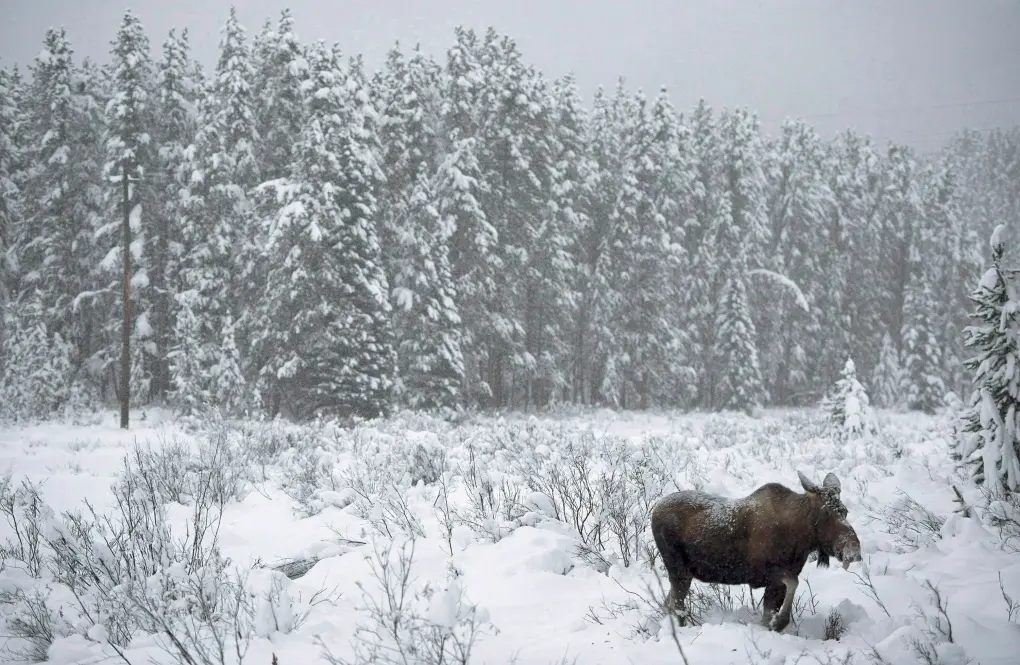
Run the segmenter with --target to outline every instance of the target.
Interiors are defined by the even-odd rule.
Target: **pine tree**
[[[45,419],[66,406],[74,406],[81,401],[80,385],[72,381],[74,348],[59,335],[48,330],[46,310],[39,292],[24,295],[18,301],[8,304],[2,312],[3,326],[8,332],[1,342],[0,357],[4,359],[3,371],[0,375],[0,416],[13,419]]]
[[[451,408],[460,405],[463,382],[462,327],[450,263],[448,244],[454,228],[441,223],[432,179],[437,167],[440,75],[439,67],[416,49],[409,62],[396,47],[390,52],[386,67],[373,86],[381,108],[380,137],[383,147],[383,167],[388,183],[379,196],[380,234],[385,251],[387,280],[390,285],[396,348],[398,356],[396,397],[412,409]]]
[[[832,291],[840,295],[839,306],[832,315],[827,305],[821,315],[827,330],[822,334],[840,349],[848,349],[861,376],[875,376],[876,350],[882,345],[883,335],[890,334],[894,343],[899,344],[899,328],[892,330],[884,314],[889,280],[882,274],[882,265],[879,260],[889,243],[881,228],[885,193],[883,180],[885,167],[869,140],[851,131],[839,135],[831,146],[832,167],[829,178],[837,209],[830,221],[830,240],[827,244],[830,267],[844,265],[846,278],[842,285],[832,284]],[[877,387],[873,385],[876,403],[886,406]]]
[[[882,319],[887,322],[892,333],[900,337],[899,342],[902,348],[902,334],[906,329],[906,301],[912,275],[919,270],[919,262],[916,255],[918,243],[919,226],[922,216],[921,197],[918,165],[911,150],[903,145],[891,144],[887,152],[881,203],[874,230],[882,240],[878,245],[877,270],[883,279],[880,288],[867,297],[884,301]]]
[[[765,254],[765,266],[803,286],[802,290],[809,306],[806,310],[784,292],[762,287],[755,298],[756,326],[760,335],[760,346],[767,388],[772,399],[780,403],[788,403],[794,395],[810,392],[818,375],[829,375],[837,370],[832,353],[822,345],[828,338],[820,333],[824,317],[818,308],[819,302],[837,303],[845,275],[845,257],[834,256],[832,261],[826,261],[822,250],[829,242],[827,225],[836,204],[828,182],[823,144],[816,133],[803,122],[785,122],[778,139],[769,152],[766,162],[769,183],[768,192],[769,244]]]
[[[1016,283],[1020,270],[1008,269],[1002,265],[1005,248],[1006,227],[1000,224],[991,236],[992,264],[970,297],[977,308],[970,316],[978,322],[964,329],[965,347],[977,353],[964,363],[973,374],[974,391],[967,410],[962,416],[957,434],[956,457],[971,469],[973,479],[995,493],[1020,490],[1020,297]]]
[[[907,288],[904,307],[905,319],[902,333],[904,366],[902,388],[906,406],[911,409],[923,411],[930,414],[943,404],[946,391],[941,375],[943,366],[941,348],[937,337],[934,316],[936,312],[936,301],[929,282],[921,274],[915,274]]]
[[[476,140],[469,138],[455,140],[450,153],[440,165],[435,177],[434,195],[441,226],[449,236],[449,258],[453,280],[458,289],[460,316],[465,323],[462,341],[462,351],[464,358],[464,398],[476,403],[492,396],[487,384],[480,379],[482,357],[478,349],[478,340],[486,312],[485,301],[494,288],[491,275],[496,270],[496,263],[492,256],[498,237],[481,208],[478,199],[482,184],[475,152]]]
[[[117,348],[121,343],[123,261],[122,222],[125,204],[134,211],[131,215],[131,332],[131,374],[135,380],[130,386],[130,395],[135,402],[146,402],[150,396],[151,380],[149,373],[153,348],[149,342],[151,305],[148,295],[150,257],[147,251],[147,239],[141,224],[142,190],[149,188],[150,179],[144,179],[154,162],[151,134],[154,123],[151,95],[152,73],[148,40],[139,20],[129,10],[125,14],[113,48],[113,96],[107,105],[106,163],[104,167],[104,179],[109,183],[106,192],[108,221],[97,229],[96,238],[102,240],[108,252],[102,264],[110,297],[105,305],[109,316],[105,326],[109,346]],[[122,201],[122,184],[125,177],[129,179],[129,201]]]
[[[697,400],[703,408],[712,408],[717,374],[714,354],[717,331],[715,318],[715,307],[722,284],[720,276],[721,257],[719,245],[714,240],[719,225],[729,217],[729,201],[726,195],[723,164],[722,145],[719,135],[719,120],[704,100],[700,100],[690,119],[692,166],[694,177],[693,190],[690,202],[690,213],[684,225],[684,244],[689,263],[688,286],[682,291],[683,309],[689,313],[689,324],[693,330],[694,358],[693,367],[697,380]]]
[[[561,217],[560,226],[566,239],[570,260],[569,284],[563,289],[570,297],[571,304],[566,326],[562,333],[562,340],[568,347],[569,399],[576,403],[590,403],[591,399],[589,345],[591,341],[591,295],[589,276],[592,271],[587,246],[584,242],[586,232],[594,223],[591,215],[597,169],[591,157],[586,134],[588,117],[582,105],[575,78],[570,74],[554,83],[552,106],[556,118],[553,129],[556,135],[556,154],[554,164],[559,184],[554,194],[556,214]]]
[[[685,340],[671,323],[670,313],[676,300],[672,269],[683,261],[682,228],[680,202],[690,189],[684,179],[689,173],[679,154],[680,131],[679,122],[665,92],[661,90],[651,109],[647,109],[643,96],[636,95],[626,138],[626,175],[628,203],[634,214],[618,217],[618,243],[614,258],[618,266],[620,297],[615,317],[621,356],[629,361],[622,367],[625,391],[634,395],[633,406],[648,408],[654,398],[665,394],[680,378]]]
[[[19,111],[16,104],[16,94],[14,77],[5,69],[0,69],[0,307],[4,306],[10,299],[17,267],[17,250],[14,242],[15,232],[20,223],[21,212],[20,189],[16,181],[20,165],[19,161],[21,146],[17,144],[17,126]],[[0,345],[3,340],[3,327],[0,323]],[[0,356],[0,367],[2,367],[2,356]]]
[[[900,406],[903,402],[902,388],[903,384],[903,372],[899,352],[887,331],[883,336],[878,361],[873,372],[871,384],[873,388],[874,401],[877,406],[884,408],[894,408]]]
[[[584,149],[581,157],[590,173],[584,181],[585,207],[574,234],[573,242],[576,271],[575,285],[578,308],[575,342],[578,391],[584,404],[617,402],[615,373],[613,367],[615,342],[612,315],[616,301],[611,249],[614,241],[615,193],[615,175],[619,169],[619,148],[616,131],[617,119],[612,101],[601,87],[595,93],[590,115],[586,117],[579,136]]]
[[[721,373],[716,389],[716,408],[722,410],[741,410],[750,414],[762,404],[763,388],[753,321],[750,314],[743,272],[738,269],[743,263],[738,260],[735,271],[728,277],[722,293],[722,298],[718,305],[716,323],[718,329],[715,347],[716,365]]]
[[[259,272],[257,263],[261,250],[261,239],[257,237],[248,194],[261,178],[255,152],[258,141],[255,124],[252,62],[243,27],[239,24],[233,7],[223,29],[216,72],[201,105],[199,131],[192,151],[182,231],[181,290],[177,293],[178,311],[186,307],[198,308],[186,316],[188,330],[199,339],[183,339],[184,329],[175,328],[170,372],[174,386],[173,399],[179,406],[202,403],[200,396],[225,393],[210,386],[214,372],[221,376],[241,375],[246,364],[247,332],[244,303],[253,301],[260,285],[253,281]],[[224,336],[236,325],[242,328],[237,334],[242,367],[233,367],[234,358],[221,356]],[[194,375],[182,374],[184,367],[194,367],[194,362],[182,359],[183,349],[201,347],[206,369]],[[229,411],[240,409],[247,400],[245,385],[238,385],[229,403],[213,405]]]
[[[48,30],[43,49],[32,66],[32,80],[25,94],[24,161],[27,167],[22,184],[23,215],[33,223],[21,225],[16,242],[20,249],[19,291],[38,297],[47,334],[71,345],[73,371],[87,366],[97,384],[105,386],[111,349],[93,332],[105,323],[108,311],[95,304],[102,295],[101,283],[96,279],[102,251],[97,249],[94,234],[103,214],[101,169],[103,118],[95,99],[103,94],[95,68],[86,62],[80,68],[74,67],[72,50],[63,30]],[[87,375],[79,372],[78,378],[83,381]]]
[[[856,367],[852,359],[848,358],[841,373],[841,377],[823,401],[822,408],[828,415],[829,421],[841,439],[851,439],[878,433],[878,426],[869,398],[863,386],[858,380],[856,374]]]
[[[295,148],[295,160],[289,176],[260,185],[260,209],[270,211],[266,233],[271,261],[266,286],[267,299],[259,313],[260,334],[253,340],[265,363],[261,368],[261,378],[274,410],[283,398],[297,418],[323,413],[339,416],[375,417],[388,412],[394,361],[386,283],[373,219],[375,190],[379,174],[370,143],[373,137],[365,135],[367,92],[357,70],[343,71],[338,54],[320,43],[313,46],[305,102],[307,119]]]
[[[256,65],[253,74],[257,92],[254,100],[256,131],[259,137],[257,152],[262,177],[268,180],[285,176],[293,158],[293,150],[302,126],[304,115],[300,89],[302,81],[307,80],[308,63],[303,48],[294,31],[294,21],[290,9],[283,9],[275,30],[270,29],[269,23],[256,40],[253,48]]]
[[[154,98],[155,114],[154,146],[156,150],[153,176],[157,184],[151,188],[155,199],[147,214],[150,249],[151,320],[153,348],[151,374],[153,378],[152,390],[155,397],[165,397],[172,389],[169,358],[176,322],[174,296],[180,277],[180,258],[183,240],[181,220],[185,213],[188,184],[190,177],[188,148],[194,142],[197,126],[197,115],[194,110],[200,90],[200,81],[191,58],[187,30],[177,33],[172,29],[163,44],[162,59],[158,62]]]
[[[398,322],[405,317],[411,321],[403,329],[416,334],[406,334],[399,340],[397,348],[406,403],[413,409],[451,409],[460,405],[464,374],[462,343],[462,323],[456,301],[457,297],[447,251],[447,243],[452,232],[452,226],[442,224],[433,202],[434,196],[428,179],[422,173],[412,191],[408,211],[419,231],[420,241],[414,245],[418,256],[409,263],[418,267],[412,274],[397,274],[398,283],[408,286],[394,290],[395,308],[394,320]]]

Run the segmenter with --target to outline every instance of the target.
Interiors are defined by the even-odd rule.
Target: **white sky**
[[[600,84],[611,88],[619,75],[651,95],[664,84],[679,109],[691,108],[701,96],[714,106],[742,105],[757,111],[768,131],[787,115],[806,118],[826,136],[851,126],[882,140],[893,138],[924,148],[935,147],[962,126],[984,129],[1020,123],[1020,0],[626,0],[489,0],[249,0],[237,2],[240,18],[252,36],[268,15],[275,18],[285,5],[293,10],[300,39],[337,41],[347,53],[363,52],[370,67],[376,67],[396,38],[409,45],[417,41],[442,59],[457,22],[483,30],[490,24],[517,41],[526,59],[552,78],[574,70],[586,97]],[[170,27],[188,27],[196,55],[209,68],[215,63],[218,36],[230,3],[223,0],[0,0],[0,64],[28,64],[38,51],[47,27],[65,26],[77,55],[106,60],[123,11],[129,6],[142,19],[155,48],[160,45]]]

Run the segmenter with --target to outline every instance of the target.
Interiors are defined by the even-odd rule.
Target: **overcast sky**
[[[893,138],[924,148],[935,147],[963,125],[981,129],[1020,123],[1020,0],[289,0],[238,0],[239,17],[252,36],[266,17],[289,5],[301,40],[337,41],[347,53],[363,52],[370,67],[376,67],[396,38],[409,45],[417,41],[440,58],[452,40],[452,27],[458,23],[483,29],[490,24],[516,39],[526,59],[552,78],[573,70],[587,97],[601,84],[611,88],[619,75],[651,94],[665,84],[676,106],[687,110],[702,96],[713,106],[745,106],[757,112],[770,132],[787,115],[809,119],[826,137],[851,125],[882,141]],[[39,51],[46,28],[64,26],[78,57],[88,56],[105,62],[123,11],[129,7],[142,19],[155,48],[171,27],[188,27],[196,56],[209,68],[215,63],[219,30],[228,13],[229,0],[0,0],[0,64],[28,64]]]

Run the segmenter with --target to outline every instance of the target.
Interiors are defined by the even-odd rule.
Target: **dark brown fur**
[[[847,511],[840,498],[839,481],[829,473],[821,487],[799,474],[806,493],[797,493],[778,483],[765,484],[746,497],[732,500],[695,491],[680,491],[663,498],[654,508],[651,515],[652,534],[667,571],[671,586],[670,598],[676,610],[682,606],[693,579],[708,583],[733,585],[746,584],[753,588],[765,588],[763,621],[777,631],[782,631],[788,623],[798,577],[812,552],[818,552],[818,566],[827,566],[832,555],[845,564],[860,560],[860,542],[852,527],[846,521]]]

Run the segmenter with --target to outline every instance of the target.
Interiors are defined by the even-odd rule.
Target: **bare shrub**
[[[6,549],[5,554],[30,559],[25,572],[33,570],[50,580],[61,593],[42,595],[24,588],[3,596],[8,632],[17,635],[38,656],[55,637],[77,633],[91,641],[104,644],[123,657],[123,650],[139,631],[157,635],[163,648],[178,662],[187,665],[221,665],[243,655],[252,631],[252,606],[243,579],[220,554],[216,544],[223,506],[244,484],[233,468],[223,468],[232,458],[221,454],[226,448],[214,439],[197,458],[209,466],[190,470],[186,486],[175,485],[161,474],[177,467],[160,464],[172,458],[138,447],[124,459],[124,468],[112,488],[113,509],[105,514],[86,501],[84,510],[57,515],[43,501],[38,490],[25,483],[20,496],[10,500],[9,482],[6,503],[21,535],[21,544]],[[182,533],[174,533],[165,516],[168,493],[190,502],[191,514]],[[30,546],[24,534],[36,534]]]
[[[999,571],[998,576],[1000,591],[1007,608],[1007,617],[1009,622],[1017,623],[1020,618],[1020,601],[1015,600],[1006,592],[1001,573]]]
[[[343,486],[336,472],[336,453],[319,446],[312,448],[292,448],[281,456],[281,475],[278,487],[297,504],[297,513],[304,517],[310,517],[321,512],[328,505],[320,499],[322,490],[337,491]]]
[[[138,484],[148,488],[161,503],[192,504],[199,495],[220,507],[231,501],[243,499],[250,477],[247,464],[238,445],[232,442],[228,431],[220,426],[199,439],[195,452],[180,439],[162,439],[158,445],[134,445],[123,461],[124,473],[138,478]]]
[[[824,640],[839,641],[848,631],[848,627],[842,615],[834,606],[829,612],[824,623]]]
[[[438,483],[443,474],[448,468],[445,448],[437,444],[428,444],[424,442],[418,442],[413,445],[411,452],[411,458],[408,466],[411,476],[411,485],[422,483],[426,485],[432,485]]]
[[[367,555],[373,582],[379,587],[370,591],[362,584],[364,620],[357,626],[353,640],[354,659],[348,660],[334,654],[321,638],[317,638],[325,659],[333,665],[365,665],[377,663],[381,665],[468,665],[477,642],[487,634],[497,634],[497,629],[489,622],[486,610],[466,600],[460,581],[455,573],[439,586],[430,584],[418,585],[411,575],[415,545],[413,538],[397,546],[391,541],[381,545],[373,540],[372,554]]]
[[[874,601],[887,617],[891,618],[891,614],[885,605],[877,591],[868,565],[862,565],[862,573],[858,573],[854,571],[850,571],[855,578],[855,585],[859,587],[865,594],[869,598]]]
[[[456,521],[468,527],[477,535],[491,542],[497,542],[519,528],[522,519],[528,511],[525,505],[521,483],[513,477],[496,469],[497,460],[495,456],[472,443],[467,443],[468,459],[461,472],[467,495],[467,505],[462,508],[454,508],[451,514]]]
[[[945,523],[946,518],[934,513],[912,498],[904,490],[899,490],[897,499],[883,509],[879,514],[873,513],[869,514],[869,521],[879,523],[884,531],[896,537],[896,542],[904,549],[912,551],[941,539],[941,530]]]
[[[20,566],[33,578],[41,578],[46,565],[44,548],[45,544],[40,527],[45,521],[48,508],[43,501],[38,486],[25,479],[16,487],[9,472],[0,481],[0,510],[13,533],[4,544],[0,544],[0,560],[9,560]]]
[[[425,537],[425,527],[409,502],[409,474],[392,479],[370,459],[358,459],[345,468],[336,473],[336,485],[352,493],[351,505],[355,514],[360,518],[370,523],[376,532],[391,539],[399,535],[415,538]]]
[[[943,641],[951,643],[955,642],[952,623],[948,614],[949,598],[940,591],[938,587],[929,580],[924,580],[923,585],[927,592],[930,607],[935,608],[933,612],[915,603],[914,607],[917,617],[926,625],[926,631]]]
[[[49,603],[50,589],[17,589],[0,591],[0,615],[3,627],[2,634],[6,639],[3,651],[12,661],[23,660],[33,662],[43,662],[48,660],[48,650],[56,638],[73,634],[73,628],[59,613],[52,610]]]
[[[542,497],[543,511],[574,528],[579,536],[578,555],[599,571],[606,572],[617,562],[626,567],[638,561],[649,541],[648,534],[650,509],[672,482],[671,475],[652,446],[636,447],[625,440],[611,437],[596,437],[588,431],[560,435],[558,445],[550,446],[541,439],[534,441],[535,431],[527,430],[510,462],[514,475],[522,480],[529,491]]]

